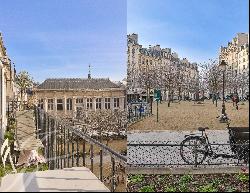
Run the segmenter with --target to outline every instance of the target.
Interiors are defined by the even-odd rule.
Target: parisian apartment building
[[[249,68],[249,34],[247,33],[238,33],[232,40],[227,43],[227,46],[222,46],[220,47],[219,56],[220,61],[223,60],[227,63],[228,67],[228,69],[232,70],[235,74],[243,72],[250,69]]]
[[[112,111],[125,109],[126,93],[126,88],[122,85],[117,84],[113,82],[107,78],[92,78],[89,73],[88,78],[69,78],[47,79],[34,90],[34,94],[38,103],[38,106],[51,114],[62,117],[70,118],[74,118],[76,116],[76,112],[80,110],[86,112],[90,111],[105,110],[112,110]]]
[[[190,83],[191,86],[197,84],[199,75],[198,67],[197,63],[193,63],[189,62],[187,58],[180,59],[177,53],[172,51],[171,48],[162,48],[158,45],[152,46],[150,44],[148,49],[141,46],[138,42],[138,34],[129,34],[127,37],[127,77],[128,99],[135,95],[142,97],[143,93],[146,91],[141,87],[139,74],[143,71],[148,70],[156,69],[164,69],[169,68],[173,74],[173,76],[177,76],[177,73],[181,73],[183,78],[182,82]],[[188,93],[191,98],[195,98],[195,91],[191,93]],[[168,90],[165,97],[166,101],[168,98]],[[162,71],[160,70],[159,75]]]
[[[227,66],[227,76],[230,76],[235,79],[241,77],[245,79],[246,79],[246,87],[244,90],[240,89],[238,91],[240,96],[248,95],[249,97],[249,88],[247,84],[247,81],[249,84],[249,79],[247,79],[249,76],[249,34],[247,33],[237,33],[237,34],[232,40],[227,43],[227,46],[221,46],[219,52],[219,59],[220,61],[224,60],[226,62]]]

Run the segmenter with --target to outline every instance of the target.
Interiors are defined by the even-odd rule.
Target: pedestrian
[[[234,107],[236,99],[234,94],[232,97],[233,107]]]
[[[238,93],[235,98],[236,108],[237,111],[238,109],[239,98]]]

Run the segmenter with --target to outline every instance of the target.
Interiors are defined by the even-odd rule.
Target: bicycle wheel
[[[201,165],[206,158],[208,153],[208,145],[206,142],[206,140],[198,136],[191,136],[187,138],[181,142],[180,153],[181,156],[185,163],[189,164],[190,165]]]

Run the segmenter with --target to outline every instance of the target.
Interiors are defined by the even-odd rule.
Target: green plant
[[[180,183],[188,183],[192,181],[193,179],[194,178],[190,175],[183,175],[180,179]]]
[[[20,173],[25,173],[39,171],[45,171],[49,169],[47,164],[39,164],[38,167],[38,169],[36,165],[34,165],[27,167],[23,167],[17,168],[17,172]],[[11,173],[13,170],[10,164],[7,164],[5,167],[5,169],[1,163],[0,165],[0,177],[2,177],[9,173]]]
[[[154,186],[150,185],[146,186],[143,186],[140,190],[139,192],[155,192],[155,190]]]
[[[2,177],[6,175],[7,174],[12,172],[12,168],[10,164],[7,164],[5,167],[4,169],[4,167],[1,163],[0,166],[0,177]]]
[[[243,173],[239,173],[236,177],[239,181],[244,182],[250,181],[249,180],[249,175],[247,175]]]
[[[143,175],[134,175],[130,178],[130,182],[134,183],[138,183],[143,181],[144,177]]]
[[[158,176],[160,177],[157,177],[157,181],[160,182],[164,181],[166,179],[162,176]]]
[[[8,139],[10,143],[13,142],[14,142],[15,138],[15,134],[11,129],[10,131],[6,131],[4,137],[4,139]]]
[[[222,182],[223,181],[217,178],[213,179],[212,182],[213,186],[217,186],[221,184]]]
[[[183,192],[189,191],[188,190],[188,183],[190,183],[193,179],[194,178],[190,175],[186,175],[188,174],[184,175],[180,178],[179,183],[179,190]]]
[[[177,192],[177,189],[175,187],[169,186],[171,187],[165,186],[164,191],[165,192]]]
[[[44,148],[40,148],[42,147],[38,148],[37,152],[38,152],[39,155],[44,155]]]
[[[15,130],[16,128],[16,119],[12,117],[9,117],[8,120],[7,131],[11,130]]]
[[[182,192],[188,192],[188,188],[187,184],[182,182],[183,183],[179,183],[179,190]]]
[[[204,185],[199,187],[198,190],[200,192],[218,192],[218,190],[214,187],[212,183],[208,183],[210,184]]]
[[[227,187],[225,191],[228,192],[236,192],[237,189],[232,187]]]

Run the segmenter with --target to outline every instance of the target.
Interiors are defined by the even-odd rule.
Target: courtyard
[[[128,130],[129,132],[154,131],[172,130],[177,131],[190,131],[197,130],[198,127],[208,127],[212,130],[223,130],[226,128],[226,124],[220,123],[217,117],[221,115],[221,110],[222,102],[218,101],[217,107],[213,104],[211,100],[205,100],[204,103],[197,103],[185,101],[181,101],[180,103],[176,102],[171,103],[170,108],[166,102],[159,103],[159,122],[157,122],[157,106],[155,101],[153,104],[153,115],[134,124],[130,126]],[[234,106],[232,102],[226,102],[226,112],[230,120],[230,126],[245,127],[249,127],[249,102],[240,102],[238,111]]]

